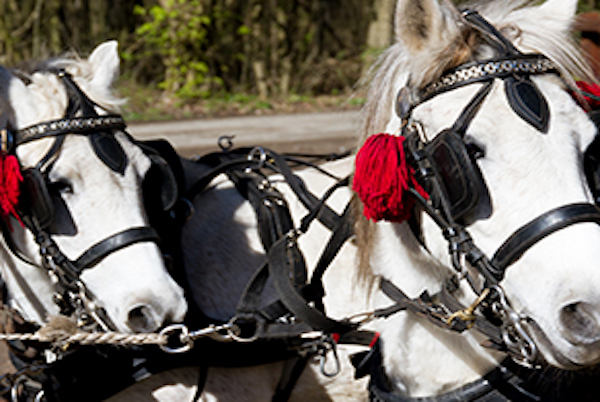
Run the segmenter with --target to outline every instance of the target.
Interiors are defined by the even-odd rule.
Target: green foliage
[[[145,17],[146,22],[137,28],[136,34],[144,42],[144,51],[134,57],[151,57],[157,55],[165,66],[164,79],[159,85],[160,88],[182,100],[208,97],[211,92],[222,85],[222,80],[215,76],[211,76],[207,60],[204,56],[207,43],[208,27],[212,24],[214,16],[206,14],[201,0],[165,0],[162,5],[155,5],[150,7],[136,6],[134,12],[138,15]]]
[[[580,12],[586,12],[600,9],[600,0],[580,0],[579,2],[579,6],[578,8]]]

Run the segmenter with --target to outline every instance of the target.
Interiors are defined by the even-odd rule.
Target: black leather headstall
[[[50,71],[57,74],[66,87],[69,100],[67,111],[62,119],[42,123],[19,130],[13,130],[10,136],[13,140],[9,152],[14,152],[18,146],[46,138],[53,138],[52,146],[35,166],[22,169],[23,179],[19,206],[21,218],[39,245],[44,268],[52,272],[57,279],[55,299],[63,314],[81,313],[81,308],[87,308],[87,304],[80,299],[83,284],[80,279],[81,272],[85,269],[92,268],[109,255],[121,249],[140,242],[159,242],[159,237],[155,230],[148,226],[131,228],[115,234],[98,242],[73,261],[64,255],[53,239],[53,234],[74,235],[78,232],[75,226],[68,234],[56,228],[56,214],[63,207],[66,213],[61,216],[61,221],[70,217],[54,183],[50,182],[49,175],[67,135],[82,135],[88,137],[95,153],[102,162],[114,172],[123,175],[128,164],[127,156],[116,138],[116,133],[121,132],[134,143],[139,145],[152,161],[153,180],[158,176],[163,184],[162,193],[156,199],[161,200],[162,209],[167,209],[172,207],[178,194],[178,185],[169,166],[151,146],[136,142],[124,132],[126,124],[120,115],[98,115],[95,103],[87,97],[75,83],[70,75],[63,71]],[[83,315],[93,318],[103,329],[110,329],[115,327],[102,311],[97,310]],[[4,230],[4,237],[11,250],[17,257],[30,264],[36,265],[17,248],[8,230]],[[91,294],[87,300],[92,300]]]
[[[439,326],[460,332],[471,325],[490,338],[490,345],[506,352],[520,363],[533,364],[537,357],[537,349],[532,339],[522,325],[523,319],[513,311],[499,284],[508,268],[530,248],[549,235],[572,225],[584,222],[600,223],[600,210],[595,204],[583,203],[560,206],[537,217],[516,231],[490,258],[477,247],[467,230],[469,224],[492,213],[492,207],[487,187],[476,162],[479,153],[464,141],[469,126],[497,80],[503,81],[509,103],[514,112],[542,133],[548,131],[549,111],[545,98],[531,79],[532,75],[558,73],[557,67],[543,55],[525,55],[519,52],[500,32],[474,11],[465,11],[462,18],[477,31],[499,56],[491,60],[471,62],[448,71],[437,81],[418,89],[407,87],[401,89],[398,98],[397,111],[403,123],[402,135],[406,137],[405,148],[408,161],[414,168],[416,178],[431,197],[428,201],[415,190],[410,190],[419,208],[429,215],[440,228],[448,243],[452,264],[458,276],[443,286],[443,291],[431,297],[425,295],[412,300],[388,281],[384,281],[387,295],[397,303],[387,311],[409,310],[428,317]],[[425,134],[422,126],[410,116],[414,108],[438,95],[457,88],[476,83],[483,84],[464,109],[453,125],[434,136]],[[473,307],[483,314],[476,316],[472,314],[460,315],[460,310],[469,311],[456,300],[452,293],[458,286],[458,277],[466,279],[475,293],[481,296]],[[483,286],[470,274],[466,261],[485,279]],[[439,306],[433,300],[443,300]]]

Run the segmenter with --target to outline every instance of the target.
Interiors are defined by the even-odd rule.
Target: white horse
[[[144,210],[141,191],[142,181],[152,162],[132,140],[122,132],[117,132],[114,137],[126,156],[122,173],[110,168],[96,154],[91,144],[89,135],[67,135],[55,154],[50,151],[56,136],[51,136],[22,143],[15,148],[23,170],[37,166],[47,154],[54,155],[40,168],[46,176],[55,217],[52,227],[46,230],[65,256],[74,261],[97,243],[133,228],[148,227],[148,221]],[[160,250],[154,242],[139,238],[128,246],[103,255],[86,269],[82,271],[79,279],[86,287],[87,295],[96,306],[98,312],[104,311],[117,332],[153,332],[167,323],[182,321],[187,309],[182,290],[168,274]],[[74,82],[95,104],[95,110],[100,116],[116,112],[122,102],[111,93],[111,86],[120,66],[116,41],[111,41],[98,46],[87,60],[64,58],[48,62],[48,68],[35,73],[23,80],[4,67],[0,67],[0,81],[2,109],[5,127],[14,133],[17,143],[23,135],[22,129],[37,125],[39,134],[44,130],[39,124],[64,119],[70,98],[64,76],[54,71],[58,69],[66,71]],[[19,311],[26,320],[42,325],[52,316],[59,314],[59,309],[53,297],[56,292],[54,279],[43,266],[39,246],[34,240],[31,231],[13,219],[5,234],[30,264],[24,262],[5,245],[1,248],[0,269],[9,291],[10,305]],[[44,202],[34,196],[32,202]]]
[[[523,120],[508,103],[502,80],[497,79],[468,128],[466,140],[484,151],[477,163],[488,187],[492,208],[488,217],[473,220],[467,228],[475,243],[489,258],[513,232],[540,215],[565,204],[593,202],[582,173],[581,156],[597,130],[555,74],[542,74],[531,77],[549,105],[550,120],[546,135]],[[599,360],[600,275],[596,265],[600,254],[600,229],[592,223],[580,223],[554,233],[534,245],[508,269],[501,285],[514,310],[534,320],[542,331],[528,330],[544,359],[552,365],[565,369],[596,364]],[[362,139],[379,132],[397,133],[402,125],[395,111],[396,93],[408,84],[418,89],[438,80],[444,71],[473,60],[484,60],[495,56],[492,48],[449,2],[432,0],[398,0],[395,18],[396,43],[381,57],[365,110],[366,122]],[[358,243],[362,264],[353,245],[347,245],[325,276],[325,306],[328,314],[336,319],[391,303],[379,289],[358,285],[357,277],[370,281],[375,277],[387,278],[411,297],[417,297],[424,289],[434,294],[454,272],[440,228],[424,213],[420,225],[426,248],[422,247],[408,225],[383,222],[374,224],[358,219]],[[238,299],[253,272],[248,266],[259,266],[264,258],[253,210],[225,179],[220,179],[194,203],[197,213],[184,230],[183,245],[189,279],[198,305],[209,316],[225,321],[234,314]],[[496,367],[507,355],[479,346],[484,337],[473,330],[460,334],[438,328],[416,315],[404,311],[371,325],[381,333],[383,365],[393,393],[410,398],[439,395],[476,381]],[[563,73],[585,76],[585,69],[569,37],[569,29],[576,10],[577,1],[549,0],[540,6],[521,1],[501,0],[473,6],[522,52],[540,53],[551,59]],[[202,399],[208,401],[269,401],[281,376],[283,362],[254,368],[232,369],[211,368]],[[309,366],[300,379],[290,400],[366,400],[365,381],[355,381],[347,364],[336,379],[322,377],[316,364]],[[453,123],[483,85],[473,84],[443,93],[415,107],[410,118],[420,123],[428,140]],[[317,224],[299,240],[309,265],[313,267],[329,233]],[[312,172],[299,173],[314,194],[323,194],[333,181]],[[283,183],[276,186],[286,195],[296,220],[307,212]],[[342,177],[352,171],[352,158],[323,166]],[[471,305],[477,296],[462,280],[457,298],[465,305]],[[350,197],[350,192],[334,196],[330,203],[339,212]],[[190,183],[203,172],[201,167],[187,165]],[[190,386],[188,399],[196,390]]]
[[[490,258],[512,233],[541,215],[572,203],[593,203],[582,169],[581,156],[596,134],[596,128],[568,92],[565,83],[552,73],[534,74],[531,79],[548,104],[549,126],[534,127],[531,116],[524,118],[515,111],[514,99],[509,101],[504,91],[505,79],[490,79],[489,94],[481,92],[482,82],[446,91],[415,105],[410,115],[401,109],[406,119],[422,128],[422,140],[431,141],[438,133],[454,124],[476,94],[484,94],[481,106],[469,119],[465,141],[479,150],[477,163],[489,191],[490,205],[484,214],[472,216],[467,229],[476,245]],[[520,255],[499,283],[513,311],[521,315],[513,324],[522,324],[526,359],[534,346],[546,362],[561,369],[592,366],[600,361],[600,274],[596,266],[600,253],[600,228],[588,222],[571,225],[540,240]],[[472,61],[482,61],[498,56],[498,48],[511,49],[496,36],[469,21],[448,2],[435,0],[398,0],[395,18],[396,43],[382,56],[371,85],[361,143],[369,136],[379,132],[398,133],[403,125],[396,112],[396,96],[405,86],[417,91],[439,81],[445,71]],[[359,217],[357,225],[357,245],[348,243],[325,275],[325,305],[328,315],[337,319],[392,303],[377,287],[367,285],[385,277],[414,299],[426,289],[431,295],[442,289],[443,283],[457,273],[448,254],[448,245],[438,225],[427,214],[419,213],[423,247],[407,223],[369,222]],[[225,178],[219,178],[195,203],[196,213],[184,229],[182,241],[186,267],[195,301],[207,316],[226,321],[235,313],[238,300],[254,271],[264,260],[264,251],[259,239],[254,211]],[[402,398],[438,396],[475,382],[499,365],[507,354],[479,346],[486,337],[472,329],[460,334],[432,325],[427,319],[406,311],[370,323],[380,333],[383,365],[390,393]],[[565,75],[585,76],[585,68],[568,35],[578,1],[548,0],[541,5],[515,0],[499,0],[473,6],[522,52],[545,54]],[[282,375],[283,362],[248,368],[210,368],[202,397],[203,401],[270,401]],[[322,400],[367,400],[366,381],[355,381],[343,355],[341,375],[332,379],[321,375],[317,364],[309,364],[292,392],[291,401]],[[126,391],[112,400],[193,400],[197,369],[190,368],[171,373],[170,380],[157,376]],[[313,267],[330,233],[317,223],[300,240],[300,247],[305,253],[309,267]],[[322,195],[334,181],[312,171],[298,173],[316,195]],[[274,178],[277,188],[286,195],[296,222],[307,212],[285,184]],[[463,279],[454,295],[465,306],[473,305],[478,296]],[[353,171],[352,157],[323,167],[341,177]],[[328,203],[339,212],[350,199],[352,193],[340,191]],[[190,162],[185,164],[189,184],[207,170]],[[474,289],[479,290],[482,282],[478,272],[468,265],[465,270],[474,278]],[[532,117],[540,117],[543,104],[535,94],[540,109]],[[175,388],[166,381],[179,381]]]

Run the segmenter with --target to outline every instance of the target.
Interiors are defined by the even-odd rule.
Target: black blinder
[[[461,136],[452,130],[444,130],[426,145],[425,151],[428,155],[434,173],[437,177],[442,186],[449,204],[451,214],[455,220],[468,219],[481,202],[489,198],[488,190],[481,173],[474,159],[467,149]]]
[[[584,154],[584,170],[588,184],[594,198],[595,204],[600,204],[600,136],[597,134],[593,142],[589,146]],[[600,131],[600,111],[593,111],[588,115]]]
[[[55,216],[52,198],[48,190],[44,176],[38,169],[30,168],[22,171],[23,180],[21,190],[21,197],[20,202],[21,208],[25,216],[30,216],[36,219],[41,228],[45,229],[51,226],[54,221]]]
[[[547,133],[549,124],[549,108],[546,100],[535,83],[527,76],[520,75],[516,77],[508,77],[504,79],[506,94],[510,105],[516,114],[539,131],[543,133]]]
[[[149,216],[171,210],[177,202],[185,185],[183,171],[179,156],[168,141],[164,140],[155,140],[151,141],[139,142],[138,144],[149,158],[152,164],[143,181],[143,196],[146,209]]]
[[[112,170],[123,175],[125,171],[128,161],[127,156],[113,133],[103,132],[98,132],[89,136],[91,144],[98,158]]]

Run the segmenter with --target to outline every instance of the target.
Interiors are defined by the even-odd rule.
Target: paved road
[[[280,152],[337,153],[345,151],[354,146],[354,140],[357,136],[360,119],[358,112],[352,111],[345,112],[242,117],[193,120],[132,124],[128,127],[131,134],[141,140],[167,138],[182,155],[187,156],[200,155],[207,152],[217,150],[218,137],[225,135],[235,135],[234,146],[248,146],[259,145],[269,147]]]

